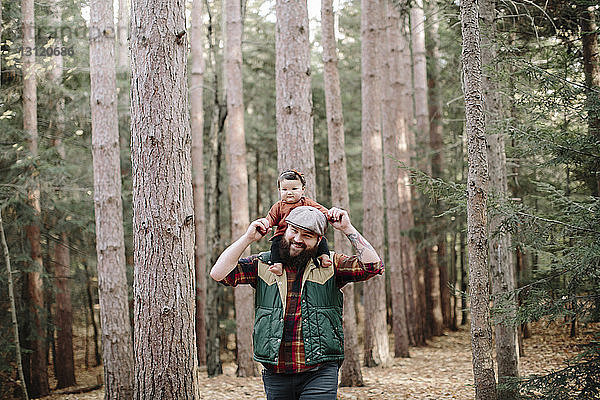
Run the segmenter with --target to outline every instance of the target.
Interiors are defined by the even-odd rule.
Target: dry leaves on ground
[[[338,399],[344,400],[383,399],[420,399],[424,400],[457,399],[473,399],[474,395],[469,330],[468,326],[462,326],[458,332],[448,332],[443,336],[432,339],[426,347],[410,348],[410,358],[395,358],[390,368],[363,368],[364,387],[343,387],[338,389]],[[530,326],[534,336],[524,340],[525,355],[521,360],[521,375],[547,372],[558,369],[566,359],[574,356],[582,344],[590,341],[592,331],[600,331],[600,324],[586,327],[579,338],[568,338],[568,327],[539,322]],[[224,399],[265,399],[261,377],[247,378],[239,378],[235,376],[235,364],[225,364],[223,375],[209,379],[203,371],[200,375],[201,398],[213,400]],[[54,393],[44,399],[51,400],[95,400],[103,398],[105,392],[101,389],[89,393],[69,395]],[[102,369],[95,368],[86,371],[78,370],[78,381],[85,386],[95,384]]]

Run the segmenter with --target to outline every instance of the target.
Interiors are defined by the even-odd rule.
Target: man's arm
[[[332,226],[336,229],[344,233],[350,241],[360,262],[364,264],[371,263],[377,263],[381,262],[381,258],[378,255],[375,250],[370,244],[353,226],[350,221],[347,211],[332,206],[328,213],[328,216]]]
[[[223,251],[210,271],[210,275],[214,280],[219,281],[223,280],[236,266],[243,253],[250,244],[259,240],[267,234],[270,226],[269,222],[265,218],[261,218],[252,222],[245,233],[236,241]]]

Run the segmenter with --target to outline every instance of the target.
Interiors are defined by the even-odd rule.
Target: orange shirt
[[[274,204],[269,211],[266,217],[272,226],[277,226],[273,236],[278,236],[284,234],[288,224],[284,220],[294,208],[301,206],[311,206],[316,208],[323,212],[327,218],[328,209],[311,199],[309,198],[303,197],[297,202],[292,204],[283,202],[281,200]]]

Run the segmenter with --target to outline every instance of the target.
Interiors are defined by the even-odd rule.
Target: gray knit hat
[[[316,208],[311,206],[300,206],[293,209],[285,219],[286,222],[298,228],[312,232],[320,236],[324,236],[327,225],[327,220],[324,214]]]

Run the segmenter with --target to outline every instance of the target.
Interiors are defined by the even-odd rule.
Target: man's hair
[[[282,172],[279,176],[277,180],[277,185],[278,189],[280,187],[280,183],[285,180],[300,180],[302,184],[303,187],[306,186],[306,181],[304,177],[301,173],[294,169],[289,169],[291,170],[286,170]]]

